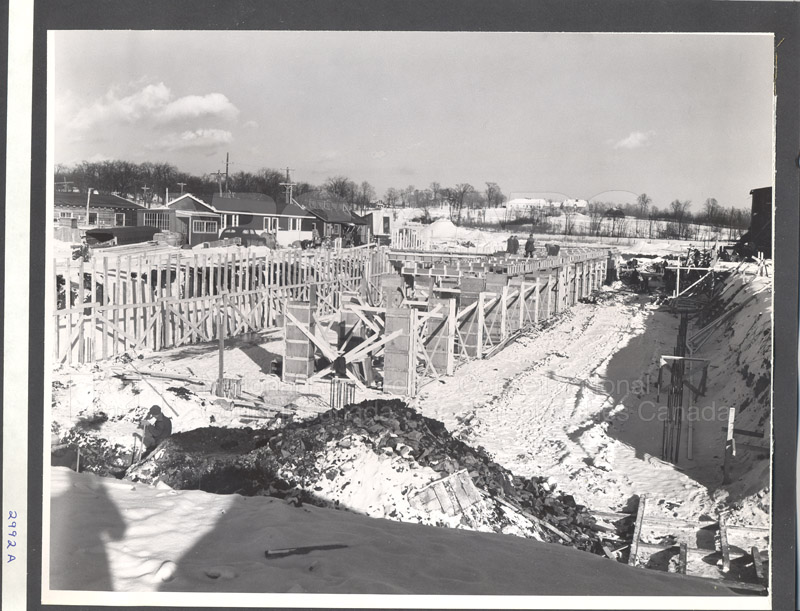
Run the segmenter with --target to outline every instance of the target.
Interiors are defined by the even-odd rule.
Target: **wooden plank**
[[[122,278],[122,299],[125,304],[133,303],[133,287],[131,277],[131,262],[132,258],[129,254],[125,259],[125,273]],[[127,311],[123,321],[123,331],[133,333],[133,316],[135,316],[135,309],[131,309]],[[128,311],[130,314],[131,319],[129,323]]]
[[[728,540],[725,516],[722,513],[719,517],[719,531],[720,545],[723,562],[722,571],[727,574],[730,570],[730,549]]]
[[[636,566],[642,526],[646,509],[646,503],[647,499],[646,495],[640,495],[639,502],[633,536],[631,544],[631,548],[628,563],[629,566]]]
[[[681,542],[680,545],[678,572],[685,575],[687,567],[687,545],[685,542]]]
[[[763,566],[763,562],[761,557],[761,553],[755,545],[751,549],[751,555],[753,559],[754,567],[757,578],[759,582],[766,584],[765,575]]]
[[[485,319],[485,292],[480,292],[478,295],[477,308],[477,327],[476,350],[475,358],[482,358],[483,350]]]

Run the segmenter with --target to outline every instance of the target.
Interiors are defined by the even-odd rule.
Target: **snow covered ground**
[[[454,376],[428,383],[412,405],[424,415],[440,420],[470,445],[485,447],[501,465],[522,476],[546,476],[559,490],[594,510],[622,510],[634,495],[649,494],[656,512],[689,520],[727,509],[732,523],[759,525],[769,524],[769,457],[763,451],[742,447],[736,456],[733,484],[721,487],[721,459],[724,442],[719,407],[737,407],[737,427],[769,433],[769,404],[771,279],[753,276],[755,266],[745,266],[747,276],[735,275],[722,295],[741,310],[714,333],[695,356],[711,359],[708,393],[696,405],[711,406],[712,416],[694,423],[694,460],[687,460],[684,448],[677,468],[660,460],[661,426],[655,389],[658,355],[672,353],[679,319],[619,285],[601,292],[597,305],[580,303],[543,328],[526,335],[490,359],[465,363]],[[583,552],[515,537],[411,525],[315,507],[293,507],[275,499],[172,490],[52,468],[52,588],[140,591],[219,591],[480,594],[641,593],[710,593],[705,583],[637,570]],[[124,362],[61,368],[55,372],[52,417],[55,442],[82,419],[87,433],[117,447],[123,464],[138,421],[153,402],[164,406],[177,432],[208,426],[275,426],[275,420],[259,420],[250,409],[216,403],[205,388],[192,383],[148,377],[132,381],[115,377],[115,371],[137,369],[214,380],[217,364],[216,346],[191,346]],[[279,338],[262,338],[261,343],[233,342],[225,352],[226,368],[246,378],[245,389],[257,396],[266,389],[277,411],[304,419],[328,409],[326,395],[281,386],[269,365],[281,351]],[[390,460],[354,447],[341,455],[364,485],[349,489],[343,503],[369,516],[387,516],[386,503],[402,506],[396,490],[437,476],[433,472],[397,473]],[[316,549],[267,561],[263,549],[348,545]],[[99,410],[109,419],[91,424]],[[378,395],[373,391],[357,395],[357,401]]]
[[[519,474],[551,477],[560,490],[573,494],[578,502],[597,510],[620,511],[634,495],[644,494],[663,501],[657,505],[665,517],[696,519],[705,512],[714,515],[734,501],[732,520],[741,512],[741,522],[764,526],[769,522],[769,453],[742,447],[737,464],[739,479],[723,490],[721,484],[728,407],[740,407],[735,427],[769,432],[769,374],[771,367],[771,295],[769,278],[757,278],[746,284],[741,274],[730,281],[729,295],[736,293],[731,305],[745,304],[727,325],[720,328],[695,356],[711,359],[708,394],[697,399],[693,436],[693,460],[687,459],[685,430],[678,468],[660,459],[666,395],[656,396],[659,355],[673,355],[679,319],[676,314],[658,310],[646,296],[607,288],[595,304],[577,304],[551,325],[516,342],[488,361],[470,361],[453,377],[428,384],[412,404],[428,417],[439,419],[474,445],[483,445],[502,465]],[[747,371],[738,363],[751,363]]]
[[[507,240],[513,234],[519,238],[521,250],[529,233],[529,227],[520,226],[501,229],[499,225],[492,229],[457,226],[444,216],[438,218],[428,225],[408,220],[414,218],[413,213],[415,209],[400,209],[395,211],[398,216],[397,226],[412,228],[428,249],[437,250],[453,250],[486,254],[506,251]],[[690,241],[637,237],[610,238],[606,237],[582,236],[533,232],[537,250],[543,250],[546,243],[555,244],[565,247],[617,248],[623,255],[630,256],[644,255],[651,256],[670,254],[686,254],[689,247],[703,247],[703,241],[694,243]],[[713,239],[705,245],[710,246],[714,244]]]
[[[191,490],[179,491],[73,472],[67,468],[52,468],[52,524],[50,570],[44,574],[50,589],[115,591],[93,599],[107,604],[160,601],[229,606],[235,598],[180,594],[181,598],[123,598],[120,594],[156,592],[269,592],[277,596],[257,599],[258,606],[296,604],[339,605],[337,598],[285,598],[279,594],[319,593],[457,595],[455,606],[517,607],[531,605],[533,601],[519,596],[582,594],[622,597],[632,595],[730,595],[729,591],[698,579],[637,569],[567,547],[515,537],[417,525],[365,517],[354,513],[306,506],[296,507],[276,498],[217,495]],[[404,606],[440,606],[449,599],[366,599],[351,597],[345,600],[358,606],[378,606],[381,600]],[[641,600],[612,598],[609,608],[642,608]],[[45,600],[86,600],[85,595],[57,593],[45,596]],[[481,595],[481,600],[458,597]]]

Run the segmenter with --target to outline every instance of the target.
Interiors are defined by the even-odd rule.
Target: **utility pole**
[[[219,170],[215,173],[211,173],[216,175],[217,177],[219,189],[220,196],[224,195],[223,194],[221,178],[222,173]]]
[[[226,153],[226,158],[225,185],[225,193],[229,193],[228,185],[229,169],[229,153]]]
[[[180,182],[178,183],[176,183],[180,186],[181,190],[181,195],[183,195],[184,190],[184,186],[188,185],[186,184],[188,183]]]
[[[286,167],[286,182],[279,183],[281,184],[279,185],[285,188],[286,198],[286,204],[290,204],[292,199],[292,192],[293,186],[296,186],[296,183],[291,182],[290,173],[293,169]]]
[[[143,192],[144,190],[143,197],[143,202],[148,208],[151,206],[146,205],[147,203],[147,192],[151,189],[145,185],[145,186],[142,187]]]

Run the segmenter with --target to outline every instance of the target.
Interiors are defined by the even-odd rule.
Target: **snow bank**
[[[51,473],[50,572],[43,577],[50,590],[92,590],[126,592],[257,592],[479,595],[558,595],[591,593],[595,595],[731,595],[728,591],[698,579],[629,568],[625,565],[569,548],[514,537],[422,526],[369,518],[352,513],[307,506],[297,507],[274,498],[216,495],[194,490],[178,491],[53,468]],[[44,593],[45,602],[58,601],[58,593]],[[231,597],[206,602],[232,606]],[[113,593],[104,599],[109,604],[122,603]]]

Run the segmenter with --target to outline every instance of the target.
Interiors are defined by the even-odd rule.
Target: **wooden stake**
[[[726,436],[724,460],[723,467],[723,485],[731,483],[730,469],[731,467],[730,463],[735,453],[734,429],[735,413],[735,408],[730,408],[729,410],[727,432]]]
[[[635,526],[632,540],[630,553],[628,562],[629,566],[636,566],[640,536],[645,512],[647,499],[646,495],[640,495]]]
[[[727,574],[730,570],[730,550],[728,541],[726,524],[724,515],[719,515],[719,528],[720,542],[723,564],[722,571]]]
[[[218,386],[217,393],[218,396],[223,396],[224,368],[224,354],[225,332],[225,326],[223,309],[226,304],[227,294],[223,294],[222,304],[218,314],[218,336],[219,358]]]
[[[761,554],[757,547],[753,546],[751,549],[751,554],[753,559],[756,576],[759,582],[765,583],[763,565]]]

